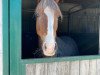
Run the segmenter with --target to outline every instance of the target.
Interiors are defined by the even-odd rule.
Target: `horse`
[[[60,4],[61,0],[37,0],[38,5],[37,6],[35,11],[36,17],[36,31],[39,38],[39,43],[40,47],[42,50],[43,55],[46,57],[58,57],[67,56],[71,56],[78,55],[78,51],[77,46],[75,42],[72,38],[64,36],[65,37],[57,37],[58,22],[58,18],[61,17],[61,21],[63,17],[60,9],[58,5],[59,2]]]
[[[57,37],[56,33],[58,26],[58,18],[61,17],[62,19],[62,14],[58,5],[58,3],[62,0],[37,0],[37,4],[38,3],[35,11],[36,17],[36,30],[37,34],[39,37],[40,42],[40,46],[44,55],[47,56],[54,56],[56,54],[57,48],[56,35]]]

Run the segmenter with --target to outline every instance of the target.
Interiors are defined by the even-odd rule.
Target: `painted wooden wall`
[[[2,0],[0,0],[0,75],[4,75],[3,74],[2,70],[3,72],[2,68],[3,70],[3,64],[2,59],[3,61],[2,57],[3,53],[2,48]]]
[[[69,35],[73,37],[73,38],[76,42],[78,46],[79,51],[81,55],[98,54],[99,49],[98,51],[99,45],[98,46],[99,42],[99,22],[100,10],[99,6],[100,4],[96,4],[98,5],[89,5],[91,6],[84,9],[77,11],[73,13],[71,13],[69,23]]]
[[[58,62],[50,63],[46,63],[32,64],[26,65],[26,75],[100,75],[100,60],[82,60],[84,61],[80,61],[66,62]]]
[[[94,6],[96,7],[88,8],[84,9],[71,14],[70,18],[69,31],[71,33],[98,33],[99,27],[98,29],[99,25],[99,19],[100,13],[99,15],[100,11],[100,8],[98,6]]]

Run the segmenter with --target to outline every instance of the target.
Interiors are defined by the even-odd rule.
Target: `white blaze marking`
[[[53,32],[54,20],[54,14],[53,10],[52,10],[48,7],[46,7],[44,11],[44,12],[46,15],[48,19],[48,24],[47,31],[48,29],[47,34],[45,40],[46,43],[54,43],[55,41],[53,33],[54,31]]]

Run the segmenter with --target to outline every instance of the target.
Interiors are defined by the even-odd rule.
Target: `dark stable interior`
[[[62,22],[59,18],[59,21],[57,35],[58,37],[62,37],[64,36],[72,38],[76,44],[78,49],[78,54],[74,56],[92,55],[96,55],[99,54],[99,25],[100,17],[99,19],[100,13],[100,2],[97,0],[63,0],[63,1],[59,6],[61,10],[63,15],[63,19]],[[22,0],[22,59],[38,58],[42,58],[42,54],[41,51],[36,51],[39,50],[39,44],[38,37],[36,31],[36,18],[34,14],[34,9],[35,11],[36,4],[35,0]],[[68,56],[70,56],[69,54]]]

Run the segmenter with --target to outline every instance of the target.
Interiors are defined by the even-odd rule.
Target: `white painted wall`
[[[2,0],[0,0],[0,75],[4,75],[2,73]]]
[[[0,0],[0,54],[2,51],[2,0]]]

